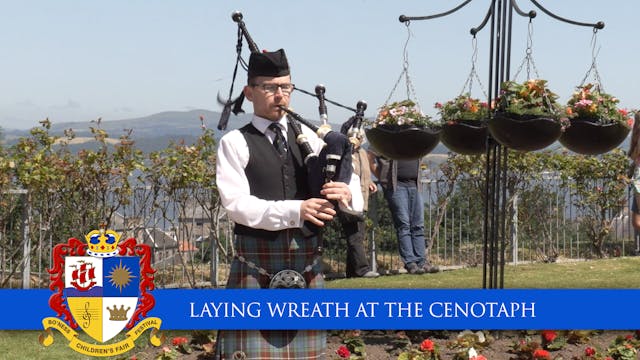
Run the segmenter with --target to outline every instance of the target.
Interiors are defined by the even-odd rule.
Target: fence
[[[163,197],[153,194],[152,189],[140,186],[129,204],[123,205],[111,217],[109,227],[122,234],[123,239],[131,236],[153,248],[153,266],[156,270],[155,285],[160,288],[224,286],[232,254],[232,225],[218,205],[197,199],[216,199],[216,195],[193,189]],[[525,190],[510,194],[507,210],[509,214],[505,259],[507,263],[546,262],[568,259],[585,259],[592,256],[592,241],[583,225],[584,214],[579,206],[581,199],[577,198],[554,177],[528,183]],[[3,194],[0,230],[0,288],[48,288],[52,246],[66,240],[66,234],[81,239],[90,229],[67,230],[57,226],[56,219],[64,219],[64,214],[44,210],[51,208],[50,199],[27,202],[25,191],[14,191]],[[483,248],[483,203],[475,179],[466,179],[457,183],[451,192],[446,192],[450,185],[442,181],[428,180],[423,182],[423,195],[425,203],[425,236],[431,243],[430,260],[444,269],[482,264]],[[376,270],[384,274],[403,272],[398,254],[396,237],[391,225],[389,211],[380,192],[371,198],[368,216],[366,245]],[[605,219],[612,227],[603,244],[604,256],[626,256],[639,254],[639,242],[631,226],[628,205],[606,212]],[[327,229],[326,250],[324,258],[325,272],[328,278],[344,276],[346,241],[335,224]],[[630,190],[626,196],[631,199]]]

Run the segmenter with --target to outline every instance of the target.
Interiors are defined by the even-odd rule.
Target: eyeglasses
[[[255,87],[259,87],[268,94],[274,94],[277,92],[278,88],[282,91],[283,94],[288,95],[292,92],[295,86],[294,84],[290,83],[277,84],[273,83],[264,83],[260,84],[251,84],[251,86]]]

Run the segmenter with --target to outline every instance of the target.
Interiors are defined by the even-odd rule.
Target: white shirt
[[[235,222],[249,227],[273,231],[301,227],[303,222],[300,212],[300,208],[303,200],[269,200],[261,199],[250,194],[250,186],[244,170],[249,162],[250,155],[248,146],[244,137],[239,130],[233,130],[221,138],[217,152],[216,171],[217,185],[223,207],[227,210],[229,217]],[[349,208],[344,208],[340,204],[341,210],[352,213],[363,212],[363,200],[360,190],[360,178],[354,173],[348,185],[352,195],[352,200]],[[325,145],[325,144],[312,130],[301,124],[302,131],[306,135],[312,149],[317,155]],[[268,127],[272,121],[254,115],[252,121],[255,128],[265,134],[272,143],[275,135]],[[286,135],[288,126],[286,116],[279,121]]]

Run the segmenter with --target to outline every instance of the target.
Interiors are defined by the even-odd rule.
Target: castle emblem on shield
[[[135,340],[148,329],[152,329],[149,342],[158,347],[165,339],[157,334],[162,320],[154,317],[146,318],[147,313],[155,306],[155,300],[148,290],[153,290],[154,270],[150,266],[151,252],[149,245],[138,244],[133,237],[119,244],[120,234],[103,228],[99,230],[93,230],[85,236],[85,243],[71,237],[66,244],[57,244],[53,250],[50,288],[54,293],[49,300],[49,306],[57,313],[57,317],[50,317],[43,319],[45,331],[40,337],[40,343],[47,347],[53,343],[52,328],[58,330],[70,341],[69,346],[74,350],[80,353],[93,356],[112,356],[124,353],[133,349]],[[86,342],[79,339],[79,329],[98,343]],[[126,330],[125,339],[108,343],[124,330]]]

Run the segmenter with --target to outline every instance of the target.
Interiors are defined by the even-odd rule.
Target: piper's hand
[[[346,209],[350,207],[351,198],[352,198],[351,192],[347,184],[343,182],[328,182],[324,184],[320,193],[324,196],[329,200],[335,200],[343,204]]]
[[[314,224],[318,226],[323,226],[325,225],[324,221],[331,221],[336,214],[336,212],[334,209],[334,205],[327,199],[312,198],[306,200],[302,202],[301,207],[301,214],[303,219],[309,221]]]

